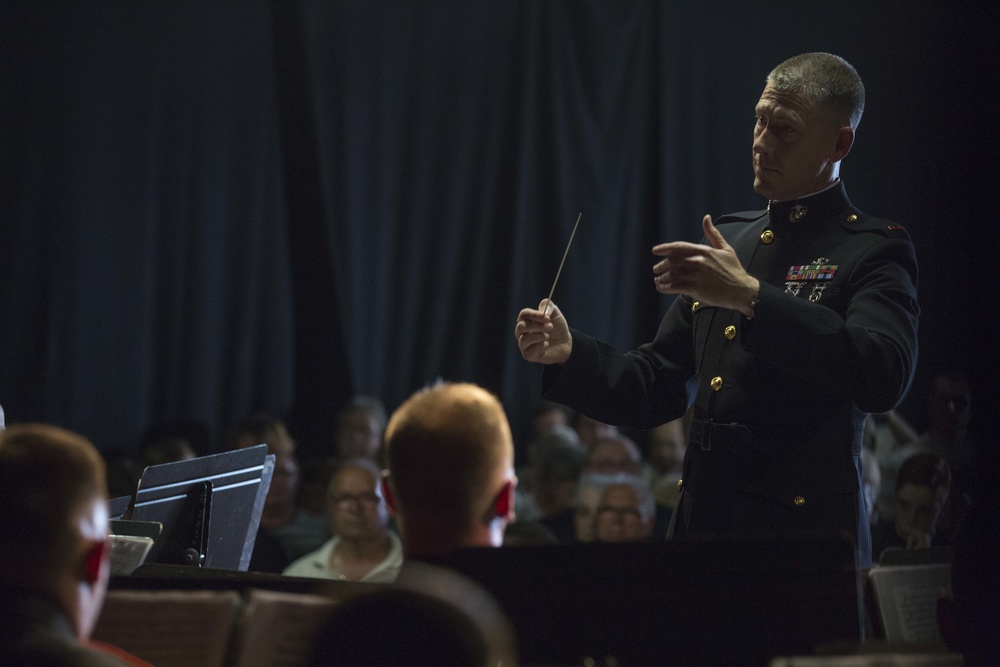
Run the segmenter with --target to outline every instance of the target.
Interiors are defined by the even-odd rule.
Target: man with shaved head
[[[25,665],[101,667],[125,664],[107,654],[85,647],[102,607],[109,574],[109,526],[104,463],[95,448],[84,438],[59,428],[37,424],[23,424],[0,431],[0,638],[0,665]]]
[[[702,219],[703,242],[667,242],[652,247],[653,288],[661,294],[676,295],[652,342],[625,354],[570,327],[560,308],[546,300],[519,313],[514,333],[524,359],[543,364],[543,396],[567,405],[601,422],[648,430],[693,411],[673,535],[807,536],[817,531],[844,532],[856,537],[856,564],[863,569],[872,563],[867,510],[862,488],[860,456],[865,415],[889,411],[903,399],[911,383],[917,355],[917,266],[913,245],[902,226],[866,214],[851,204],[840,176],[841,164],[852,148],[865,103],[865,90],[857,71],[841,57],[826,53],[807,53],[790,58],[771,70],[754,111],[751,151],[754,190],[768,200],[765,209]]]
[[[514,495],[517,481],[513,469],[514,452],[510,427],[502,405],[494,395],[477,385],[466,383],[442,383],[417,392],[404,402],[390,418],[384,439],[389,473],[383,484],[386,500],[398,519],[405,557],[443,555],[462,547],[501,546],[506,525],[514,519]]]

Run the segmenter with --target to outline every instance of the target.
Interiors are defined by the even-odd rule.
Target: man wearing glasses
[[[395,580],[402,562],[402,548],[399,538],[388,528],[389,518],[385,502],[380,491],[380,470],[368,459],[354,459],[340,465],[331,478],[328,496],[328,511],[333,537],[320,548],[293,562],[282,574],[293,576],[371,582],[390,583]]]

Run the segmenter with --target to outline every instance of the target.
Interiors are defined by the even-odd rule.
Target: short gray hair
[[[656,502],[644,478],[640,476],[624,473],[603,474],[597,473],[587,473],[582,475],[578,484],[577,494],[579,497],[581,488],[594,488],[599,490],[602,498],[609,487],[621,485],[630,486],[635,490],[639,506],[643,513],[643,518],[648,520],[655,517],[656,509]]]
[[[779,91],[799,93],[807,97],[820,108],[832,114],[837,123],[849,123],[852,129],[856,129],[862,116],[865,102],[865,90],[860,77],[854,68],[842,57],[827,53],[816,52],[797,55],[781,63],[768,74],[766,81]]]

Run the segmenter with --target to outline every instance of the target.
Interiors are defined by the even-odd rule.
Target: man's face
[[[912,535],[925,535],[929,538],[934,535],[937,521],[944,503],[943,494],[927,486],[906,483],[902,485],[897,491],[894,497],[895,523],[895,529],[898,536],[906,541]]]
[[[932,430],[936,432],[949,431],[960,431],[966,428],[968,424],[970,412],[971,395],[969,386],[965,381],[946,378],[938,378],[934,384],[934,390],[928,401],[928,409],[932,425]]]
[[[640,470],[639,462],[635,455],[630,451],[630,447],[621,441],[614,439],[602,439],[597,442],[592,450],[587,466],[587,471],[592,473],[609,474],[621,472],[632,474],[638,474]]]
[[[607,542],[620,542],[644,540],[649,535],[651,526],[650,518],[645,516],[636,490],[628,484],[619,484],[608,487],[597,509],[595,520],[595,540]]]
[[[770,199],[778,201],[788,201],[820,190],[832,183],[836,175],[836,164],[844,155],[834,155],[839,129],[826,115],[803,96],[795,93],[777,91],[769,83],[765,88],[756,107],[756,120],[752,150],[755,190]]]
[[[362,540],[377,539],[384,536],[388,522],[388,513],[378,485],[378,479],[371,471],[356,467],[348,467],[339,471],[331,481],[328,502],[332,532],[345,540]]]
[[[557,409],[552,409],[538,414],[533,419],[531,425],[531,431],[533,435],[538,435],[553,430],[559,426],[568,426],[568,420],[565,412]]]
[[[681,472],[687,447],[687,441],[681,420],[677,420],[660,426],[650,432],[649,447],[649,463],[662,473],[677,473]]]
[[[336,450],[343,461],[354,458],[374,458],[381,444],[382,433],[377,419],[370,411],[359,409],[346,413],[341,419],[337,427],[336,436]]]
[[[574,511],[574,533],[578,542],[589,542],[594,540],[594,519],[597,507],[601,499],[602,492],[600,488],[589,486],[584,486],[579,489]]]
[[[578,415],[573,427],[576,431],[582,444],[590,450],[599,438],[612,437],[618,433],[617,427],[602,423],[580,414]]]
[[[270,486],[265,501],[265,508],[278,508],[287,507],[295,502],[298,489],[299,475],[299,469],[295,451],[296,445],[294,441],[284,428],[279,428],[267,434],[263,441],[268,446],[268,454],[275,455],[275,466]],[[237,444],[237,448],[245,448],[261,443],[262,439],[248,433],[240,435]]]

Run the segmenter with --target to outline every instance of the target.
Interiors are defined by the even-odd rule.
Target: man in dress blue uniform
[[[547,365],[543,373],[543,394],[607,423],[647,429],[680,417],[693,402],[694,414],[673,535],[791,535],[840,529],[856,537],[856,563],[861,568],[871,563],[870,537],[861,478],[860,454],[865,414],[887,412],[901,401],[911,383],[917,352],[916,256],[908,236],[899,225],[865,215],[849,203],[838,169],[852,147],[864,104],[864,87],[854,68],[840,57],[813,52],[787,59],[770,73],[757,106],[752,149],[755,190],[769,199],[767,210],[703,219],[704,243],[672,242],[655,246],[654,284],[658,293],[679,295],[667,312],[653,341],[624,354],[570,327],[554,302],[520,311],[514,332],[524,359]]]
[[[50,667],[123,667],[127,664],[101,647],[88,646],[89,637],[102,608],[109,575],[109,525],[104,463],[94,446],[78,435],[53,426],[38,424],[22,424],[0,431],[0,639],[0,665],[26,665]]]

